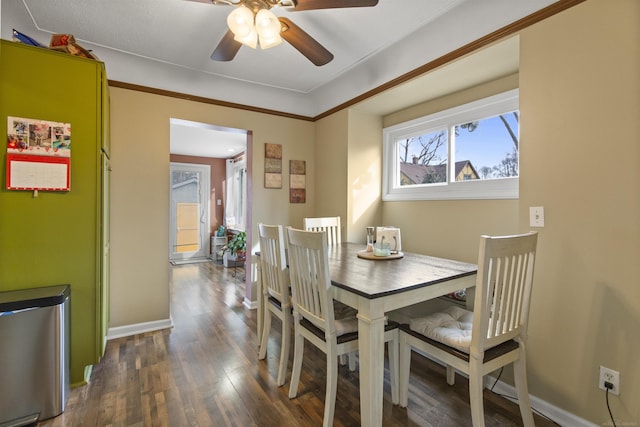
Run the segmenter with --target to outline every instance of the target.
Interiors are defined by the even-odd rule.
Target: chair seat
[[[336,324],[337,340],[338,344],[359,339],[358,338],[357,325],[357,318],[351,319],[335,320]],[[304,327],[314,334],[314,335],[323,340],[325,339],[324,331],[309,321],[304,318],[300,320],[300,325]],[[394,321],[388,321],[385,325],[385,332],[392,330],[401,326],[400,324]],[[355,324],[355,329],[350,331],[346,328],[343,329],[347,331],[340,334],[338,331],[338,323],[343,323],[350,328],[352,324]]]
[[[411,319],[409,325],[400,325],[401,329],[426,342],[466,361],[469,361],[469,352],[473,319],[473,312],[455,306],[451,306],[442,311],[418,318]],[[510,340],[486,350],[484,357],[484,363],[489,361],[518,348],[519,344],[514,340]]]
[[[398,326],[400,330],[407,333],[412,336],[421,340],[426,343],[438,348],[466,362],[469,362],[469,353],[461,351],[454,347],[449,346],[440,342],[427,337],[418,332],[412,330],[409,324],[402,324]],[[518,349],[519,345],[515,340],[509,340],[501,344],[486,350],[484,354],[483,362],[488,362],[514,350]]]
[[[282,311],[282,305],[281,301],[274,297],[270,295],[268,297],[268,302],[276,307],[281,311]],[[292,310],[292,299],[290,294],[289,297],[289,309]]]
[[[433,340],[437,341],[466,353],[469,353],[472,335],[473,312],[461,308],[457,306],[451,306],[440,312],[433,313],[423,317],[411,319],[409,324],[411,330],[419,333]]]

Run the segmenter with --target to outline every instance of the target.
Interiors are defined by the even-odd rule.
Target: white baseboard
[[[173,322],[171,318],[155,321],[154,321],[109,328],[107,335],[107,340],[119,338],[133,335],[148,332],[165,329],[173,327]]]
[[[555,406],[548,402],[530,394],[531,405],[534,412],[550,419],[561,426],[601,427],[600,426],[585,420],[573,414]],[[489,390],[493,388],[493,392],[499,394],[513,397],[513,399],[507,399],[515,402],[517,393],[514,386],[499,380],[494,387],[495,378],[486,374],[484,377],[484,387]],[[416,349],[412,349],[416,352],[440,365],[445,366],[441,361]],[[456,374],[468,378],[466,374],[456,370]]]
[[[530,395],[531,405],[535,413],[541,414],[562,426],[572,426],[595,427],[600,427],[596,424],[592,423],[553,405],[537,397]],[[516,392],[515,387],[501,381],[498,381],[493,389],[493,391],[499,394],[516,397]],[[495,381],[494,377],[485,376],[485,387],[490,389]]]
[[[243,301],[243,305],[248,309],[251,310],[257,309],[258,304],[257,301],[252,301],[245,297]]]

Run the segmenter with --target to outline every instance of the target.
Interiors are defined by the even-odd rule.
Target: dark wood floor
[[[242,304],[242,295],[237,289],[238,281],[232,277],[233,270],[210,262],[197,264],[171,266],[171,313],[175,325],[172,329],[109,340],[104,358],[94,369],[89,385],[73,389],[64,413],[58,417],[37,424],[44,426],[321,426],[324,404],[326,359],[322,353],[307,344],[297,399],[288,399],[288,382],[282,387],[276,387],[279,344],[279,322],[273,321],[267,359],[257,361],[256,310],[247,310]],[[467,381],[458,375],[454,387],[446,385],[444,368],[414,354],[412,366],[409,406],[405,409],[391,404],[388,370],[385,374],[383,413],[385,426],[471,426]],[[360,425],[358,375],[343,367],[338,381],[335,426],[356,426]],[[522,426],[517,405],[485,390],[486,426]],[[555,425],[536,415],[536,424],[541,427]]]

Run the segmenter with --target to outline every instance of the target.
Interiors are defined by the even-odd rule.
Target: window
[[[383,200],[499,199],[518,198],[519,131],[518,90],[517,89],[383,129],[384,148],[383,171]]]

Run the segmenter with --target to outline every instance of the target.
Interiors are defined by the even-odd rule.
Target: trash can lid
[[[44,307],[56,305],[63,303],[70,295],[70,285],[56,285],[52,286],[26,289],[10,291],[0,292],[0,312],[15,311],[30,308]]]

